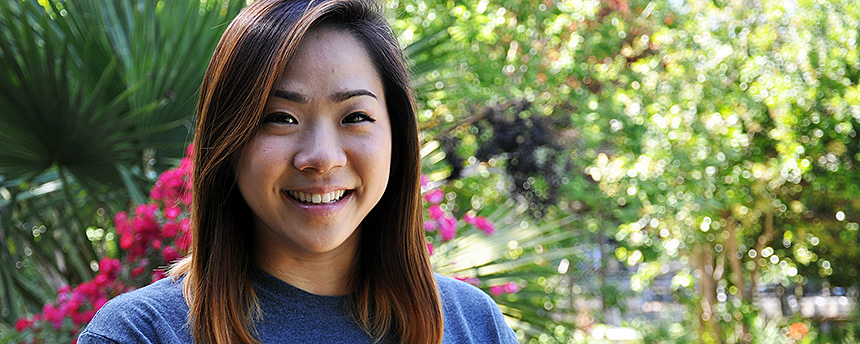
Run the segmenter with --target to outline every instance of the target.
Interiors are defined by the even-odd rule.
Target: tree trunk
[[[746,286],[744,279],[744,271],[742,263],[743,253],[738,248],[738,236],[736,232],[735,222],[729,213],[724,213],[723,216],[727,223],[725,229],[729,236],[726,242],[726,254],[732,270],[732,279],[733,283],[737,289],[738,293],[737,297],[743,302],[750,302],[750,294],[745,292]],[[748,343],[751,338],[749,331],[749,325],[744,321],[742,325],[742,330],[739,336],[739,343]]]
[[[773,224],[774,219],[772,211],[765,214],[765,218],[763,232],[758,238],[755,246],[756,258],[755,260],[756,264],[751,274],[751,283],[749,291],[749,301],[750,303],[754,301],[754,294],[759,278],[759,271],[762,265],[767,263],[762,256],[761,252],[765,247],[769,243],[773,240],[774,231]]]
[[[733,283],[738,289],[738,296],[742,301],[746,301],[747,297],[745,291],[744,273],[742,264],[743,252],[740,252],[738,248],[738,242],[734,219],[730,216],[723,217],[727,222],[725,229],[729,236],[726,242],[726,254],[732,270],[732,279]]]
[[[714,307],[716,300],[716,285],[714,277],[714,264],[713,251],[710,244],[704,243],[699,248],[699,254],[697,254],[697,268],[700,272],[701,280],[701,316],[700,318],[703,322],[699,332],[702,339],[711,337],[710,341],[704,341],[716,344],[722,344],[720,329],[718,325],[718,321],[714,314]]]

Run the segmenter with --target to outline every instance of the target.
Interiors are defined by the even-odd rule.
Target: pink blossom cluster
[[[445,199],[445,193],[439,189],[430,189],[425,192],[424,198],[428,205],[427,210],[429,218],[425,219],[424,226],[425,230],[429,232],[437,231],[443,241],[450,241],[455,237],[460,227],[458,220],[451,214],[443,210],[441,204]],[[463,216],[463,221],[488,234],[493,234],[495,230],[495,226],[486,217],[474,215],[472,210]],[[422,176],[422,187],[427,189],[426,177]]]
[[[59,288],[57,302],[44,305],[41,313],[28,318],[21,318],[16,321],[15,325],[17,332],[22,332],[32,338],[25,343],[40,343],[34,338],[72,338],[72,343],[76,342],[76,334],[92,319],[95,314],[110,298],[129,290],[118,278],[122,269],[122,265],[118,259],[102,258],[99,264],[99,272],[93,280],[79,284],[72,290],[68,285]]]
[[[114,219],[117,233],[120,237],[120,248],[127,252],[127,257],[129,261],[143,260],[143,256],[150,255],[152,250],[158,252],[165,263],[170,263],[181,257],[180,252],[187,251],[190,244],[190,221],[187,217],[179,219],[179,215],[185,210],[180,209],[178,213],[174,215],[167,211],[159,212],[160,206],[156,203],[138,205],[133,218],[129,218],[125,212],[118,212]],[[164,243],[175,239],[175,247]],[[134,277],[138,274],[133,271]]]
[[[163,172],[159,177],[150,192],[150,196],[153,200],[162,201],[165,206],[165,213],[177,217],[181,211],[179,205],[189,206],[192,201],[192,178],[191,178],[193,166],[193,145],[189,145],[186,151],[186,157],[180,160],[180,167]]]
[[[146,270],[149,262],[145,257],[153,253],[160,255],[162,261],[169,264],[182,257],[182,252],[186,252],[190,244],[190,221],[187,215],[187,211],[192,201],[192,192],[193,146],[189,146],[186,152],[188,156],[182,159],[179,167],[165,171],[158,178],[150,193],[151,203],[138,205],[132,219],[124,212],[117,213],[114,219],[117,233],[120,237],[120,248],[127,252],[127,260],[139,262],[132,272],[132,277],[136,277]],[[156,272],[152,280],[160,279],[160,272]]]
[[[487,234],[493,234],[495,231],[495,225],[486,218],[481,216],[477,216],[467,213],[463,218],[466,223],[470,224],[483,231]]]
[[[99,271],[95,278],[71,288],[67,286],[59,289],[57,303],[45,305],[41,313],[28,318],[21,318],[16,323],[16,328],[23,343],[45,343],[76,342],[77,335],[107,300],[122,293],[145,285],[164,277],[163,267],[183,256],[191,242],[188,209],[192,201],[191,186],[192,159],[193,147],[188,147],[189,157],[183,158],[179,167],[166,171],[160,175],[150,194],[150,203],[139,205],[131,216],[125,212],[118,212],[114,218],[122,259],[103,258],[99,264]]]
[[[425,192],[424,199],[430,206],[426,209],[431,218],[424,220],[424,229],[429,232],[438,231],[443,241],[449,241],[455,237],[459,226],[457,219],[451,215],[442,210],[440,205],[444,200],[444,192],[439,189],[431,189]],[[422,174],[421,179],[422,188],[428,188],[428,183],[426,177]]]
[[[426,231],[432,232],[437,230],[443,241],[448,241],[452,239],[456,236],[459,224],[456,218],[442,210],[439,204],[431,204],[427,210],[430,216],[430,219],[426,219],[424,226]]]
[[[427,215],[424,222],[424,229],[428,232],[437,232],[442,241],[449,241],[456,237],[457,233],[460,228],[460,223],[456,217],[451,213],[443,209],[443,202],[445,202],[446,196],[445,192],[439,188],[431,186],[426,176],[422,175],[421,182]],[[475,210],[471,210],[462,215],[462,221],[467,224],[489,235],[494,234],[496,229],[494,224],[485,217],[477,215]],[[494,285],[488,287],[490,294],[498,297],[504,294],[514,294],[520,292],[520,287],[515,281],[500,285]],[[457,279],[473,285],[477,287],[486,287],[478,277],[453,277]],[[430,255],[434,254],[433,238],[427,247]]]
[[[519,292],[521,288],[517,283],[513,282],[509,282],[503,285],[499,285],[489,286],[489,290],[491,294],[498,297],[504,294],[515,294]]]

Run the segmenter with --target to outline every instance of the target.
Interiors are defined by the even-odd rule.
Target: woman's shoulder
[[[480,289],[469,283],[456,279],[442,275],[436,274],[436,279],[443,302],[445,301],[458,302],[466,302],[468,305],[475,302],[482,303],[492,302],[490,296]]]
[[[98,312],[79,337],[78,343],[82,344],[91,343],[191,343],[190,334],[187,330],[186,323],[188,308],[182,293],[182,279],[165,278],[142,288],[120,295],[106,303]]]
[[[439,289],[443,307],[444,321],[444,328],[443,343],[518,343],[515,334],[505,321],[504,316],[496,303],[488,294],[471,284],[455,279],[437,274],[436,278]]]

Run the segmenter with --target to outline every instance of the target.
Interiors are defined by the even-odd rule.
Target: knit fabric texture
[[[347,298],[343,296],[322,296],[309,293],[284,282],[258,268],[254,268],[250,276],[263,316],[255,322],[257,338],[265,344],[290,343],[373,343],[349,315],[346,306]],[[127,343],[150,343],[154,344],[193,343],[187,324],[188,308],[181,291],[181,279],[176,281],[166,278],[140,289],[118,296],[103,306],[78,338],[78,344]],[[513,344],[518,342],[513,331],[504,321],[503,316],[495,302],[485,293],[472,285],[436,274],[443,305],[444,328],[443,343],[457,344],[466,343],[492,343]]]

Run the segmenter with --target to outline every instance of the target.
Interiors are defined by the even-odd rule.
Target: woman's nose
[[[317,128],[308,133],[304,138],[304,142],[300,142],[300,148],[294,158],[293,165],[300,171],[314,171],[320,173],[325,173],[342,166],[346,165],[346,155],[340,141],[337,136],[336,129]]]

